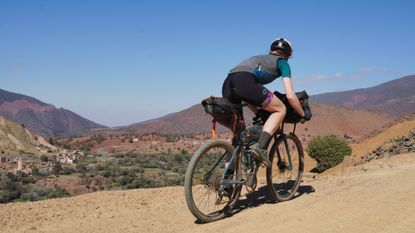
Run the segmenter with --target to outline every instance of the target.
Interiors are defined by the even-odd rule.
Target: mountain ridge
[[[370,87],[338,92],[334,92],[319,94],[311,96],[311,100],[312,100],[318,103],[334,105],[346,107],[354,109],[369,109],[384,112],[396,118],[415,112],[415,75],[410,75]]]
[[[371,87],[363,88],[340,92],[333,92],[314,95],[310,97],[311,103],[313,105],[319,104],[340,107],[339,111],[356,110],[361,110],[373,112],[373,114],[384,113],[396,118],[409,114],[415,111],[415,75],[409,75]],[[200,104],[196,104],[183,110],[168,114],[164,116],[132,124],[121,128],[130,132],[150,133],[153,132],[185,134],[209,132],[210,128],[210,123],[211,117],[205,114]],[[245,118],[248,124],[254,115],[248,111],[244,111]],[[368,98],[368,104],[361,106],[355,106],[356,103],[364,102]],[[349,93],[360,93],[356,95],[349,101]],[[187,125],[188,128],[197,128],[197,130],[189,130],[183,125]],[[395,106],[390,102],[399,102]],[[204,122],[204,126],[199,125],[200,122]],[[191,118],[192,113],[196,116]],[[334,101],[338,99],[343,101]],[[222,127],[220,130],[225,131]],[[388,102],[389,100],[389,104],[385,106]],[[312,118],[315,120],[316,116]]]
[[[36,133],[45,137],[68,136],[80,134],[84,133],[92,129],[101,128],[106,128],[106,126],[96,123],[81,116],[69,110],[62,108],[56,108],[54,105],[45,103],[33,97],[7,91],[0,89],[0,115],[18,123],[23,124],[29,129]]]
[[[320,104],[310,102],[311,108],[313,112],[313,119],[309,122],[300,125],[297,129],[298,134],[314,135],[315,132],[317,135],[326,134],[333,134],[355,136],[357,139],[364,136],[371,131],[381,129],[382,126],[392,120],[388,115],[374,110],[358,109],[356,110],[343,107]],[[143,122],[137,123],[124,127],[115,129],[113,132],[123,133],[124,132],[142,134],[151,133],[188,135],[189,134],[205,134],[211,132],[211,124],[212,118],[204,112],[203,108],[199,103],[183,110],[163,117]],[[244,108],[245,123],[249,126],[252,121],[253,113]],[[218,125],[218,132],[227,132],[230,130]],[[286,127],[290,127],[289,123]]]

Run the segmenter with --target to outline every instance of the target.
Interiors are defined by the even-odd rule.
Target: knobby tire
[[[198,205],[193,194],[194,189],[196,189],[196,184],[193,184],[197,175],[198,175],[196,169],[201,161],[204,157],[209,156],[209,151],[214,148],[220,148],[222,149],[231,155],[233,154],[235,149],[231,144],[224,140],[216,139],[218,140],[210,140],[203,144],[194,154],[188,165],[187,170],[185,176],[185,197],[187,205],[191,213],[198,219],[203,222],[209,222],[216,221],[222,219],[228,215],[238,199],[240,195],[241,185],[234,185],[234,187],[232,195],[224,206],[223,208],[219,209],[212,213],[205,213]],[[239,160],[237,155],[236,168],[236,173],[234,178],[238,179],[240,177]],[[207,186],[211,185],[202,183],[198,185],[200,186],[202,185],[209,190],[213,188]],[[212,166],[214,165],[210,164]]]

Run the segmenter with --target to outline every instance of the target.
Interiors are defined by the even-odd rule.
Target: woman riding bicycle
[[[223,83],[222,92],[223,97],[236,104],[243,102],[247,103],[249,108],[255,113],[259,107],[271,113],[271,115],[265,123],[261,134],[257,143],[253,145],[252,150],[254,157],[258,160],[264,163],[268,167],[272,166],[267,154],[267,149],[272,137],[281,125],[286,113],[286,108],[282,101],[266,88],[263,85],[270,83],[279,77],[282,77],[283,83],[288,101],[300,116],[304,118],[304,112],[298,99],[293,89],[291,78],[291,72],[290,67],[287,61],[292,55],[292,47],[290,42],[282,37],[273,41],[271,45],[269,54],[254,56],[243,61],[229,72],[228,76]]]

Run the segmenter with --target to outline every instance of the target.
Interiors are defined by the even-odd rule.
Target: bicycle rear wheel
[[[271,168],[267,168],[267,179],[268,189],[271,197],[275,201],[286,201],[292,199],[295,195],[298,189],[302,176],[304,167],[303,160],[303,150],[302,145],[298,137],[293,134],[280,136],[274,143],[270,151],[270,159],[272,164]]]
[[[234,153],[234,147],[229,143],[223,140],[213,140],[205,143],[196,151],[188,165],[185,177],[185,196],[188,207],[192,214],[198,219],[204,222],[212,222],[224,218],[240,196],[241,185],[223,185],[223,175],[225,171],[225,167]],[[239,169],[236,169],[238,162],[238,158],[234,164],[233,162],[235,173],[228,175],[227,179],[237,179],[240,175]],[[223,191],[226,188],[228,192],[225,196]]]

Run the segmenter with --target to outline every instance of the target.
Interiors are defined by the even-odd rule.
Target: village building
[[[17,171],[22,171],[23,167],[23,163],[21,158],[19,158],[17,162]]]
[[[30,175],[32,174],[32,169],[30,168],[26,168],[23,163],[23,161],[20,157],[17,161],[17,167],[11,170],[10,173],[11,171],[14,175],[15,174],[19,172],[24,173]]]
[[[76,162],[77,158],[86,156],[84,152],[75,150],[76,151],[70,152],[72,153],[67,153],[59,154],[56,158],[56,160],[60,162],[60,163],[64,163],[73,164]]]

